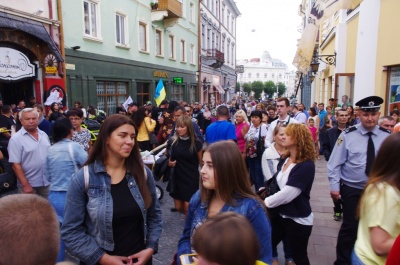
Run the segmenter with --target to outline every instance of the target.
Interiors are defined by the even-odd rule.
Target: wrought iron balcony
[[[182,3],[177,0],[158,0],[158,11],[167,11],[168,13],[168,17],[166,18],[181,18],[182,16]]]
[[[221,67],[224,63],[224,53],[216,49],[209,49],[207,50],[206,51],[206,57],[205,64],[206,64],[215,68],[217,68]]]

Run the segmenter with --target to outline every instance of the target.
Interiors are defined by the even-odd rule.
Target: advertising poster
[[[389,105],[389,112],[393,110],[400,110],[400,67],[393,67],[395,68],[391,68],[389,79],[389,101],[388,99]]]

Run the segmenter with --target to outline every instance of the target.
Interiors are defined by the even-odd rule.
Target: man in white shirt
[[[306,124],[307,120],[307,118],[305,114],[301,111],[300,111],[296,105],[294,106],[293,106],[292,110],[293,118],[299,122],[300,123]]]
[[[278,124],[285,124],[287,125],[291,123],[298,123],[298,121],[288,115],[291,109],[290,104],[288,98],[284,97],[282,97],[277,99],[276,106],[277,111],[278,119],[272,122],[269,127],[268,132],[265,143],[265,146],[268,147],[272,144],[273,138],[273,132],[275,128]]]

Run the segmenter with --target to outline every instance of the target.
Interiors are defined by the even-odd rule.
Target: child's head
[[[259,243],[253,228],[249,221],[242,215],[232,212],[225,212],[217,215],[213,218],[207,219],[196,231],[193,237],[193,247],[199,255],[198,259],[199,259],[198,265],[205,265],[213,263],[216,263],[220,265],[254,265],[259,257],[260,249]]]
[[[311,118],[308,120],[309,124],[310,127],[314,127],[314,119]]]

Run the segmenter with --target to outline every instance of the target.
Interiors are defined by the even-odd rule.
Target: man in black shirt
[[[1,132],[0,135],[0,149],[5,157],[8,157],[8,154],[7,149],[9,140],[11,137],[11,126],[16,124],[12,115],[12,111],[10,106],[9,105],[5,105],[1,108],[0,123]]]

